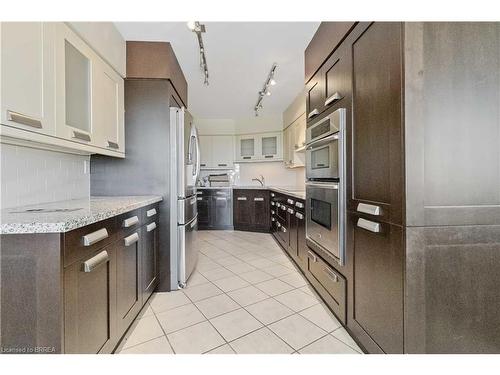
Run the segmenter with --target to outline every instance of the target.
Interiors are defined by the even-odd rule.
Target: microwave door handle
[[[310,150],[314,148],[315,147],[320,146],[324,144],[326,144],[332,141],[333,140],[338,140],[339,138],[339,134],[337,133],[332,135],[331,135],[321,139],[311,142],[307,145],[307,149]]]

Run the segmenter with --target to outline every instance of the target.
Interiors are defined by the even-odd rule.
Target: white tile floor
[[[200,251],[198,266],[184,290],[165,293],[155,293],[136,320],[118,349],[116,353],[164,353],[203,353],[226,354],[240,353],[269,354],[276,353],[329,354],[361,353],[360,349],[338,321],[309,286],[307,281],[283,252],[270,235],[266,234],[232,231],[200,231],[197,245]]]

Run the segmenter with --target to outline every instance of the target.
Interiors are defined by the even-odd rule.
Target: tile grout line
[[[214,287],[221,291],[221,293],[216,295],[200,299],[195,302],[185,293],[183,293],[187,298],[196,308],[222,338],[224,343],[209,350],[202,353],[207,353],[223,346],[227,344],[234,352],[235,350],[230,344],[235,341],[251,334],[263,328],[267,328],[270,332],[278,338],[296,353],[300,350],[329,335],[333,336],[333,338],[347,346],[354,351],[359,352],[354,348],[332,334],[332,333],[344,327],[341,326],[329,332],[320,327],[306,317],[301,315],[300,313],[312,307],[319,305],[324,305],[322,300],[313,290],[313,296],[317,303],[297,311],[293,310],[274,298],[293,291],[299,290],[306,295],[310,295],[310,294],[300,289],[310,285],[310,284],[301,272],[298,271],[296,266],[291,258],[280,248],[278,248],[280,251],[294,267],[294,269],[287,267],[283,264],[270,260],[261,254],[256,260],[260,258],[265,259],[282,266],[290,269],[290,272],[283,275],[277,276],[267,274],[273,278],[266,280],[253,283],[243,279],[249,285],[226,292],[218,287],[214,282],[215,280],[209,280],[202,272],[198,271],[207,281],[197,285],[211,284]],[[292,316],[294,315],[298,315],[326,333],[326,334],[302,347],[296,350],[285,340],[272,330],[269,326]],[[263,325],[262,326],[232,340],[228,341],[217,329],[210,320],[228,314],[237,310],[242,309],[258,322]],[[246,308],[264,301],[268,299],[271,299],[291,310],[292,314],[267,324],[263,323]],[[196,304],[197,303],[215,297],[224,295],[239,306],[237,309],[225,312],[214,316],[209,319],[200,309]],[[243,306],[231,297],[228,293],[249,287],[250,285],[256,288],[267,296],[265,299],[245,306]],[[272,296],[267,293],[256,286],[257,284],[273,280],[278,280],[292,287],[292,289]],[[280,278],[294,273],[295,271],[307,283],[298,287],[280,279]],[[220,259],[231,256],[238,259],[239,261],[252,267],[259,271],[266,273],[262,268],[253,265],[222,249],[206,240],[206,242],[219,251],[227,252],[228,256],[219,258]],[[157,322],[160,326],[174,354],[175,350],[169,340],[167,334],[161,325],[156,315],[165,312],[187,305],[187,303],[157,313],[151,305],[151,308]],[[218,265],[215,269],[219,267],[228,271],[240,278],[240,276],[225,266],[217,262],[217,260],[212,258],[206,254],[202,253],[208,260]],[[171,332],[169,334],[191,327],[202,322],[198,322]],[[127,348],[128,349],[145,343],[158,338],[159,337],[154,338]],[[218,236],[219,239],[232,243],[232,242]]]

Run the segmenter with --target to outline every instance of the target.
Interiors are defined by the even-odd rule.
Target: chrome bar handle
[[[288,207],[287,212],[293,215],[294,214],[294,210],[290,208],[289,209]]]
[[[123,227],[126,228],[130,227],[137,224],[139,221],[139,220],[138,216],[133,216],[129,218],[128,218],[123,221]]]
[[[90,259],[86,260],[88,261],[83,262],[82,267],[83,272],[87,273],[92,271],[101,265],[109,261],[109,257],[107,251],[102,251]]]
[[[304,208],[304,204],[300,202],[296,202],[295,205],[297,208]]]
[[[255,196],[254,201],[264,201],[264,198],[262,197],[256,197]]]
[[[246,201],[247,199],[247,197],[237,197],[237,200],[242,201]]]
[[[283,226],[282,225],[281,229],[285,234],[287,231],[287,229]]]
[[[380,233],[381,229],[380,223],[373,222],[362,218],[359,218],[357,224],[357,226],[364,229],[374,233]]]
[[[197,201],[201,201],[204,199],[201,197],[197,197]]]
[[[339,188],[339,183],[334,183],[328,182],[330,183],[309,182],[306,182],[305,186],[318,187],[325,189],[338,190]]]
[[[108,237],[109,236],[108,232],[106,228],[101,228],[101,229],[83,236],[83,242],[84,246],[91,246],[96,243]]]
[[[313,262],[317,262],[317,256],[313,253],[311,251],[307,251],[307,255],[309,259]]]
[[[327,106],[336,101],[342,99],[342,97],[339,92],[335,92],[335,93],[331,95],[331,96],[326,99],[324,105]]]
[[[156,227],[157,227],[155,222],[148,224],[146,227],[147,232],[150,232],[156,229]]]
[[[7,112],[7,116],[8,120],[14,122],[31,127],[40,129],[42,128],[42,124],[40,120],[29,116],[18,113],[8,110]]]
[[[156,215],[157,213],[156,209],[154,208],[153,208],[149,210],[148,209],[146,213],[147,217],[151,217]]]
[[[77,131],[73,131],[73,136],[71,137],[77,139],[82,140],[88,142],[92,141],[91,140],[91,138],[89,134],[82,133]]]
[[[124,243],[127,247],[135,243],[139,240],[139,236],[137,232],[136,232],[129,236],[124,238]]]
[[[316,108],[314,108],[314,109],[310,111],[307,117],[309,119],[310,119],[315,116],[319,114],[319,110]]]
[[[304,219],[304,215],[298,212],[296,212],[295,215],[298,219],[302,220]]]
[[[382,210],[380,206],[373,205],[364,203],[359,203],[357,207],[357,211],[360,212],[376,216],[378,216],[382,215]]]
[[[119,147],[118,143],[111,141],[108,140],[107,143],[108,141],[108,146],[106,147],[114,149],[119,149]]]
[[[324,268],[323,270],[329,279],[333,281],[334,282],[339,282],[339,279],[337,275],[331,270],[327,268]]]

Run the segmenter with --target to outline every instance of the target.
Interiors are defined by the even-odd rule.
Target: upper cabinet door
[[[200,167],[203,168],[209,168],[212,164],[212,136],[201,135],[199,136],[200,156]]]
[[[341,102],[343,98],[349,94],[351,89],[351,85],[350,80],[351,76],[351,72],[350,60],[345,47],[341,47],[326,61],[323,75],[325,96],[324,105],[325,109],[332,107]]]
[[[307,85],[306,100],[306,109],[307,121],[311,120],[318,116],[324,109],[325,97],[325,89],[324,91],[325,84],[323,76],[323,68],[321,68],[313,77]]]
[[[124,153],[125,144],[124,139],[124,81],[113,69],[103,62],[96,61],[93,71],[92,90],[92,108],[93,124],[96,136],[95,142],[97,146]]]
[[[92,89],[94,54],[91,50],[73,31],[63,24],[59,24],[56,41],[56,92],[58,105],[56,134],[60,137],[87,144],[94,144],[92,109]]]
[[[51,135],[55,135],[55,84],[54,38],[55,28],[55,23],[27,22],[5,22],[0,24],[1,32],[1,123],[7,125],[22,129]]]
[[[348,195],[348,209],[369,214],[374,219],[395,224],[403,224],[403,173],[402,100],[402,23],[372,23],[351,44],[353,76],[352,125],[352,140],[348,142],[348,154],[350,147],[351,164],[348,169],[352,172],[352,185]]]
[[[260,143],[259,141],[260,149],[260,153],[259,157],[265,160],[282,160],[282,132],[264,134],[260,136]]]
[[[232,168],[234,161],[234,137],[230,135],[216,135],[211,137],[212,141],[212,167],[224,169],[225,168]]]
[[[254,135],[250,135],[246,136],[237,136],[237,146],[236,159],[240,161],[249,161],[253,160],[257,158],[257,152],[258,148],[257,143],[257,137]]]

